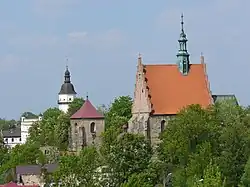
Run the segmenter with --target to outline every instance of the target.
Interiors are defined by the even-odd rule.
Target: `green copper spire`
[[[180,71],[183,75],[187,75],[189,71],[189,54],[187,50],[187,41],[186,35],[184,31],[184,27],[183,14],[181,16],[181,31],[179,41],[178,39],[179,45],[179,50],[177,56],[177,63]]]

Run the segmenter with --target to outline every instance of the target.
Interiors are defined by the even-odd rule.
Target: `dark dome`
[[[65,78],[64,82],[61,87],[61,89],[59,93],[60,94],[76,94],[76,92],[75,92],[73,84],[71,82],[70,77],[70,73],[67,66],[66,65],[66,69],[64,77]]]
[[[62,83],[61,89],[59,93],[60,94],[77,94],[74,89],[74,87],[72,83],[64,83],[63,85]]]

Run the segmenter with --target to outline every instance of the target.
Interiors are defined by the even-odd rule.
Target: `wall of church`
[[[149,125],[150,137],[151,143],[153,147],[160,143],[159,135],[160,137],[160,135],[168,124],[168,122],[171,118],[171,116],[164,115],[162,116],[151,116],[149,119]]]
[[[104,133],[105,126],[104,119],[81,119],[77,120],[71,120],[71,146],[73,149],[74,150],[78,150],[82,148],[84,146],[92,145],[93,143],[97,145],[99,145],[101,142],[101,135],[103,131]],[[94,134],[94,138],[93,136]]]

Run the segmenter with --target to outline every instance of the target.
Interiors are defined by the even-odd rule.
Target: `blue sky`
[[[125,95],[133,95],[137,57],[138,52],[142,53],[145,64],[170,63],[176,63],[177,42],[180,31],[180,14],[184,12],[185,29],[188,39],[188,47],[192,63],[199,63],[200,52],[204,53],[208,75],[213,93],[220,94],[226,94],[235,93],[242,105],[250,105],[250,89],[248,83],[250,78],[249,43],[250,24],[247,20],[250,15],[248,8],[250,4],[250,0],[167,0],[148,1],[138,0],[134,1],[100,0],[23,0],[15,2],[15,7],[12,1],[0,1],[0,78],[1,82],[0,103],[0,117],[18,119],[21,113],[28,111],[39,113],[50,107],[57,106],[58,93],[63,80],[66,63],[66,56],[68,56],[68,63],[72,76],[72,81],[79,96],[85,97],[87,92],[91,101],[96,105],[109,104],[116,96]]]

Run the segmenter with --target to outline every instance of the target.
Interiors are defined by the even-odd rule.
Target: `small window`
[[[75,128],[75,133],[77,133],[77,123],[74,124]]]
[[[71,101],[71,98],[69,98],[69,101]]]
[[[161,123],[161,131],[162,133],[165,129],[165,125],[166,121],[164,120],[162,120]]]
[[[14,142],[14,138],[12,138],[12,142]]]
[[[93,121],[90,125],[90,131],[91,133],[95,133],[96,129],[95,128],[95,123]]]
[[[21,138],[19,138],[20,143],[21,142]]]
[[[5,141],[8,142],[8,138],[6,138]]]

